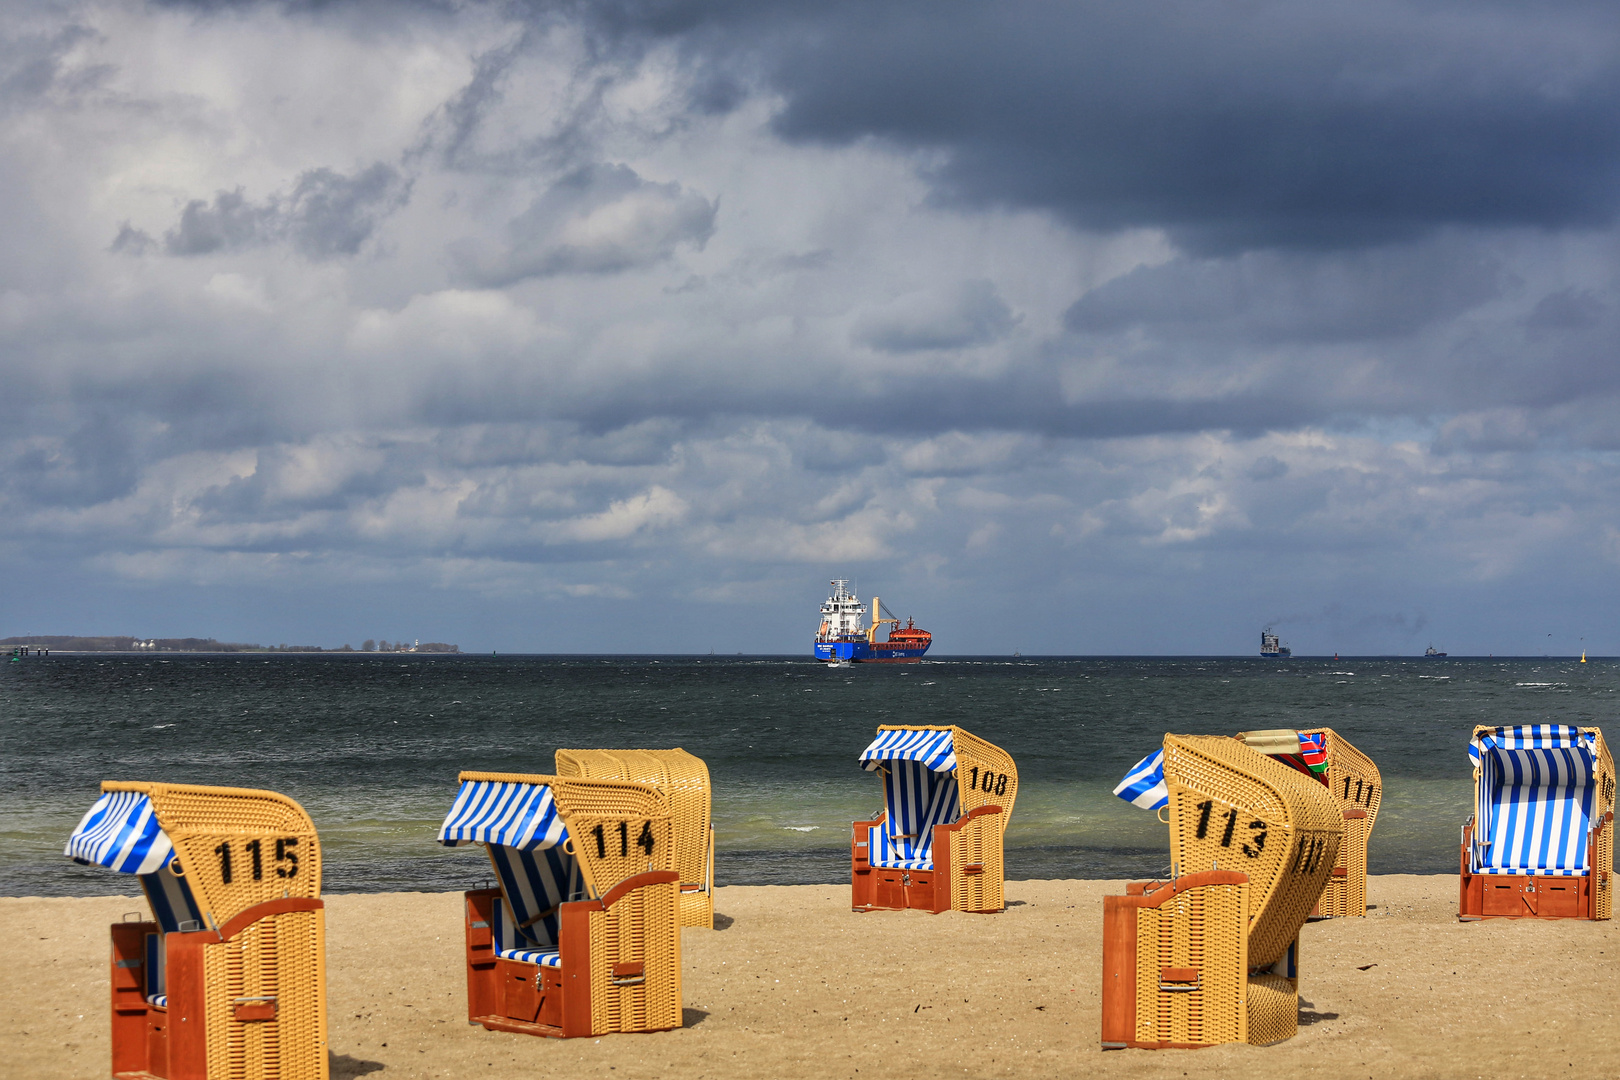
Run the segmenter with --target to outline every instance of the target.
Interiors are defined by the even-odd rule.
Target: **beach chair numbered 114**
[[[651,784],[659,789],[669,801],[675,828],[675,868],[680,874],[680,925],[713,928],[714,833],[711,818],[711,789],[708,769],[704,761],[680,748],[664,750],[605,750],[557,749],[555,756],[557,776],[568,777],[619,779]]]
[[[102,795],[71,836],[65,854],[79,862],[138,875],[154,919],[113,924],[111,968],[112,1073],[116,1077],[160,1077],[169,1080],[326,1080],[328,1067],[320,845],[310,819],[295,801],[270,791],[182,785],[105,782]]]
[[[449,846],[484,844],[499,886],[465,893],[464,912],[469,1020],[488,1029],[554,1037],[572,1037],[672,1029],[682,1025],[678,871],[674,870],[674,826],[667,798],[653,785],[615,780],[463,771],[456,799],[440,830],[439,841]]]
[[[860,765],[884,778],[885,809],[874,820],[854,823],[852,845],[852,906],[854,910],[905,909],[991,913],[1004,910],[1004,834],[1016,797],[1018,777],[1012,758],[1004,750],[957,727],[884,726],[859,758]]]
[[[1227,737],[1165,735],[1162,748],[1132,768],[1115,792],[1135,805],[1162,811],[1170,831],[1172,877],[1169,881],[1131,884],[1123,896],[1105,896],[1101,1041],[1104,1048],[1192,1048],[1233,1042],[1263,1045],[1293,1037],[1298,1025],[1299,932],[1335,865],[1343,831],[1342,811],[1321,782]]]

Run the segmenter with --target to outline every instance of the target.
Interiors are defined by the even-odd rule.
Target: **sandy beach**
[[[488,1032],[466,1024],[459,894],[408,893],[328,896],[328,960],[333,1076],[401,1080],[420,1077],[871,1077],[916,1071],[963,1077],[1087,1076],[1556,1077],[1613,1075],[1620,1053],[1620,925],[1579,921],[1457,923],[1455,877],[1394,875],[1371,878],[1369,917],[1309,924],[1302,933],[1302,1029],[1292,1041],[1269,1048],[1229,1046],[1196,1051],[1100,1051],[1099,1045],[1101,897],[1122,883],[1097,881],[1010,881],[1004,915],[851,913],[847,886],[728,887],[717,891],[720,931],[683,931],[685,1028],[666,1033],[562,1041]],[[145,906],[137,899],[0,898],[0,931],[9,947],[3,998],[11,1021],[0,1034],[0,1075],[97,1079],[108,1075],[107,924]]]

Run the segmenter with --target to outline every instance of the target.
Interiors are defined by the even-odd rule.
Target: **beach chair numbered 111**
[[[651,784],[659,789],[669,801],[675,828],[675,868],[680,874],[680,925],[713,928],[714,833],[711,818],[711,789],[708,769],[703,760],[679,748],[664,750],[606,750],[558,749],[555,754],[556,774],[563,777],[619,779]]]
[[[1311,918],[1365,917],[1367,906],[1367,865],[1369,838],[1381,803],[1381,775],[1373,761],[1331,728],[1293,730],[1289,729],[1243,732],[1236,737],[1244,744],[1324,783],[1332,796],[1340,805],[1344,821],[1339,854]]]
[[[1475,780],[1475,812],[1461,830],[1459,917],[1466,921],[1495,917],[1609,919],[1612,915],[1613,835],[1616,779],[1613,760],[1598,728],[1562,725],[1476,726],[1469,745]]]
[[[484,844],[499,887],[466,892],[464,908],[469,1021],[487,1029],[553,1037],[572,1037],[672,1029],[682,1025],[678,871],[674,870],[674,826],[667,799],[655,786],[625,781],[463,771],[455,801],[440,830],[439,841],[448,846]]]
[[[1170,830],[1172,880],[1128,885],[1125,896],[1105,896],[1101,1041],[1103,1048],[1193,1048],[1233,1042],[1264,1045],[1293,1037],[1298,1025],[1299,932],[1335,865],[1343,831],[1340,809],[1322,783],[1228,737],[1165,735],[1162,748],[1132,768],[1115,792],[1135,805],[1163,811]]]
[[[884,726],[859,758],[860,765],[884,778],[885,809],[874,820],[853,823],[852,856],[852,906],[854,910],[907,909],[992,913],[1004,910],[1004,834],[1016,797],[1018,777],[1012,758],[1004,750],[957,727]]]
[[[326,1080],[328,1063],[321,858],[318,838],[308,815],[293,800],[269,791],[184,785],[105,782],[102,795],[71,836],[65,854],[79,862],[137,875],[154,915],[151,921],[113,923],[111,970],[112,1073],[116,1077],[160,1077],[169,1080]]]

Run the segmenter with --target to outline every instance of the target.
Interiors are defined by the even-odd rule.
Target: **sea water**
[[[0,665],[0,895],[82,895],[133,891],[125,875],[75,865],[60,854],[68,834],[96,798],[102,778],[262,787],[292,795],[309,811],[322,837],[327,892],[450,890],[482,885],[490,871],[477,849],[445,849],[433,840],[463,769],[549,773],[556,748],[684,748],[706,760],[711,771],[719,885],[847,882],[850,824],[881,808],[880,783],[855,763],[879,724],[957,724],[1009,750],[1019,766],[1020,790],[1005,842],[1008,878],[1122,878],[1163,873],[1168,863],[1168,832],[1154,814],[1119,801],[1110,791],[1131,766],[1158,746],[1165,732],[1230,734],[1251,729],[1330,726],[1376,760],[1386,789],[1369,856],[1372,873],[1455,873],[1459,828],[1473,808],[1467,741],[1475,724],[1545,723],[1614,726],[1620,663],[1537,659],[949,658],[913,665],[828,668],[804,657],[461,656],[409,654],[56,656]]]

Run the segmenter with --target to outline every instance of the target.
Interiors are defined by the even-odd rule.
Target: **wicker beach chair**
[[[1003,836],[1015,802],[1018,780],[1014,761],[1005,751],[959,727],[883,726],[859,759],[862,766],[883,776],[886,809],[873,820],[853,823],[852,848],[852,907],[858,911],[911,908],[932,911],[999,912],[1003,910]]]
[[[465,923],[469,1021],[487,1029],[557,1037],[665,1030],[682,1025],[678,872],[674,871],[674,826],[667,798],[651,785],[615,780],[462,772],[457,797],[440,830],[439,841],[449,846],[484,844],[499,887],[465,892]]]
[[[1315,728],[1296,731],[1289,729],[1239,733],[1237,738],[1249,746],[1323,782],[1340,805],[1345,824],[1339,854],[1312,918],[1362,917],[1366,915],[1367,856],[1369,839],[1381,801],[1381,777],[1374,762],[1331,728]]]
[[[1234,1042],[1262,1045],[1290,1038],[1297,1032],[1299,951],[1298,934],[1334,866],[1343,830],[1341,812],[1323,784],[1229,737],[1165,735],[1162,749],[1137,765],[1115,792],[1138,806],[1166,809],[1170,833],[1172,877],[1170,881],[1127,885],[1126,895],[1104,897],[1102,1047],[1189,1048]]]
[[[1469,745],[1475,780],[1475,811],[1463,828],[1460,856],[1459,917],[1466,920],[1492,917],[1609,919],[1612,915],[1612,889],[1615,768],[1599,728],[1562,725],[1476,726]]]
[[[616,779],[652,784],[668,798],[675,824],[675,868],[680,874],[680,925],[712,928],[714,919],[713,881],[714,837],[711,815],[711,788],[708,768],[703,760],[679,748],[664,750],[600,750],[558,749],[555,758],[557,776]]]
[[[308,816],[294,800],[270,791],[168,784],[103,782],[101,796],[69,839],[66,854],[77,861],[137,875],[151,908],[153,920],[112,924],[111,966],[112,1072],[115,1077],[162,1077],[171,1080],[324,1080],[328,1075],[321,853],[317,834]]]

